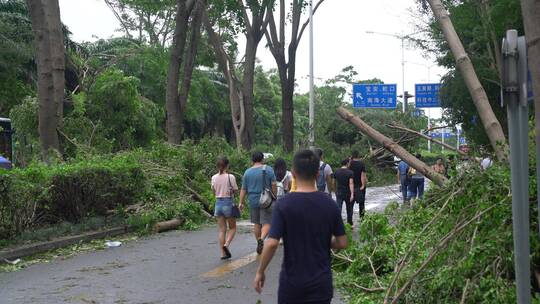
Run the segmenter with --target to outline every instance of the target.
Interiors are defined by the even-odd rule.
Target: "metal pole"
[[[518,51],[518,38],[516,30],[509,30],[503,43],[504,65],[503,63],[504,100],[507,105],[510,148],[512,204],[515,273],[517,298],[519,304],[527,304],[531,303],[529,234],[528,193],[528,136],[527,132],[528,116],[528,106],[521,104],[519,99],[520,85],[518,67],[518,60],[526,60],[525,56],[525,44],[522,45],[523,50]]]
[[[430,108],[427,109],[428,114],[427,112],[428,120],[428,133],[427,135],[431,137],[431,130],[430,132],[431,127],[430,112]],[[431,140],[428,140],[428,152],[431,152]]]
[[[403,104],[403,108],[402,109],[404,114],[406,112],[407,106],[406,102],[407,102],[405,90],[405,61],[404,46],[405,36],[403,35],[399,38],[401,38],[401,42],[402,60],[402,80]]]
[[[455,130],[456,128],[456,148],[459,152],[460,143],[460,139],[459,130],[456,124],[455,128],[456,126]]]
[[[428,117],[428,130],[432,129],[431,128],[430,110],[430,108],[427,109]],[[427,67],[428,73],[427,78],[427,82],[430,83],[430,72],[431,66],[429,66]],[[432,153],[431,152],[431,140],[428,140],[428,152]],[[431,131],[428,131],[428,135],[431,139]]]
[[[441,152],[442,151],[441,153],[444,153],[445,149],[444,145],[445,141],[445,139],[446,127],[442,129],[442,134],[441,138],[442,137],[441,141],[443,144]]]
[[[314,121],[315,112],[314,97],[314,53],[313,42],[314,38],[313,33],[313,0],[310,0],[309,7],[309,26],[310,31],[309,55],[310,75],[309,84],[310,88],[309,97],[309,145],[312,150],[315,146]]]

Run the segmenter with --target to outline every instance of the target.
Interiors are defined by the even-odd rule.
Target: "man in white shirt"
[[[332,188],[332,179],[333,171],[330,165],[323,161],[323,151],[318,148],[313,152],[318,156],[320,160],[319,175],[317,179],[317,187],[319,191],[327,193],[331,198]]]

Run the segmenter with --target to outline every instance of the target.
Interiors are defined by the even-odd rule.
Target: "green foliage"
[[[96,81],[89,91],[88,96],[88,101],[86,105],[86,112],[89,119],[101,123],[102,131],[111,142],[113,151],[135,147],[148,145],[155,137],[156,131],[156,118],[159,112],[153,103],[147,102],[140,98],[137,89],[139,80],[133,77],[126,77],[121,71],[114,69],[109,69],[97,77]]]
[[[2,40],[0,47],[0,116],[6,116],[12,107],[22,101],[26,95],[33,95],[33,84],[27,80],[35,75],[33,71],[34,68],[32,60],[33,54],[33,34],[30,20],[27,15],[27,9],[25,1],[9,0],[7,1],[0,1],[0,36]]]
[[[358,239],[346,250],[338,254],[335,263],[339,285],[350,294],[350,303],[381,303],[385,292],[395,276],[396,265],[404,260],[404,266],[398,279],[396,291],[410,281],[411,285],[405,291],[398,303],[459,303],[467,283],[466,303],[515,303],[515,289],[513,279],[513,251],[509,180],[509,168],[496,166],[484,172],[470,169],[455,177],[443,188],[435,187],[428,191],[425,198],[417,203],[412,209],[400,210],[394,205],[388,209],[386,215],[368,214],[361,224]],[[540,263],[539,242],[535,236],[538,225],[536,217],[532,217],[531,234],[532,259],[536,269]],[[422,264],[433,254],[433,259],[421,270]],[[536,213],[536,204],[531,204],[531,215]],[[535,187],[531,187],[531,197],[536,197]],[[370,292],[363,291],[358,286],[376,291]],[[535,184],[535,177],[531,176],[531,185]],[[411,246],[410,255],[405,256]],[[442,241],[448,237],[448,244]],[[390,294],[395,294],[394,288]]]
[[[77,162],[52,166],[47,166],[40,164],[34,164],[25,169],[18,169],[0,172],[0,238],[10,238],[30,228],[40,225],[68,221],[75,222],[92,215],[105,215],[107,210],[126,205],[136,203],[144,192],[144,180],[140,166],[131,159],[119,156],[112,159],[96,157]]]

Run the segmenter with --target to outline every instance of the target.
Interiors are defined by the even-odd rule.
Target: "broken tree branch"
[[[455,147],[449,145],[445,143],[443,143],[430,137],[429,136],[417,131],[400,126],[394,125],[390,125],[389,123],[388,127],[394,129],[402,130],[415,135],[442,146],[448,149],[456,152],[460,154],[461,155],[466,156],[468,155],[464,152],[455,148]]]
[[[436,172],[430,167],[410,153],[391,139],[382,134],[367,124],[362,120],[343,107],[339,107],[337,111],[341,118],[353,124],[368,136],[372,138],[393,154],[399,157],[409,164],[412,167],[432,181],[441,187],[447,180],[447,178]]]
[[[462,231],[468,226],[472,223],[477,220],[486,213],[490,211],[495,208],[499,204],[495,204],[477,213],[474,217],[462,224],[459,224],[446,235],[432,250],[430,254],[424,261],[421,265],[411,276],[408,280],[399,290],[395,297],[392,298],[391,304],[397,303],[399,299],[410,286],[415,279],[439,253],[443,249],[447,246],[449,242],[453,239]],[[387,299],[385,299],[385,303],[387,303]]]

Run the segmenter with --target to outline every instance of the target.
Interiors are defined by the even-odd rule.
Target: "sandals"
[[[228,248],[227,246],[223,246],[222,248],[225,253],[225,256],[223,256],[222,255],[221,260],[226,260],[231,258],[232,257],[231,253]]]
[[[257,247],[256,251],[258,255],[262,254],[262,253],[264,246],[264,241],[262,239],[258,239],[260,240],[257,240]]]

